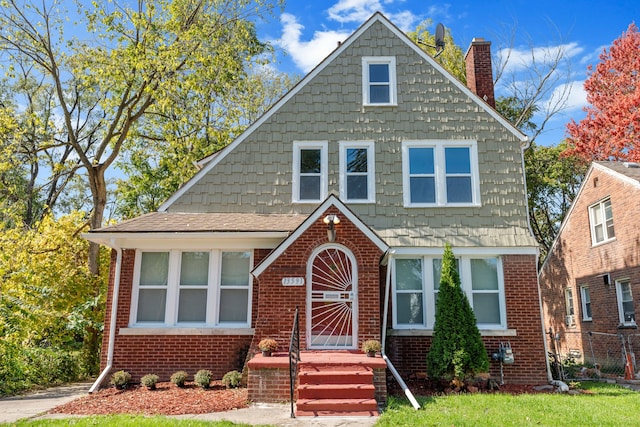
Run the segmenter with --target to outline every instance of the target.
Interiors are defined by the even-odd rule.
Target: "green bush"
[[[188,373],[184,371],[177,371],[171,375],[170,380],[174,384],[179,387],[183,387],[188,377]]]
[[[225,385],[227,389],[228,388],[237,388],[240,384],[242,380],[242,374],[236,370],[235,370],[227,372],[223,377],[222,380],[223,385]]]
[[[122,370],[114,373],[111,377],[111,384],[112,384],[118,389],[125,389],[131,380],[131,375],[127,372]]]
[[[210,383],[213,376],[212,372],[208,370],[200,370],[195,374],[194,379],[194,383],[203,388],[208,388]]]
[[[148,375],[144,375],[141,379],[141,384],[150,389],[156,389],[156,385],[159,380],[159,379],[158,375],[154,374],[146,374]]]
[[[427,367],[429,376],[434,379],[443,379],[454,382],[458,387],[467,379],[478,373],[488,371],[489,361],[480,333],[477,327],[476,318],[465,294],[460,285],[460,279],[457,271],[455,257],[448,243],[443,254],[440,286],[437,299],[433,340],[427,356]]]
[[[25,353],[27,363],[29,367],[29,376],[31,381],[39,385],[53,385],[73,381],[79,378],[80,374],[80,352],[71,353],[60,349],[48,348],[28,348]]]
[[[78,380],[83,377],[79,368],[81,355],[79,351],[69,351],[53,347],[44,348],[19,346],[4,340],[0,340],[0,396],[4,396],[18,393],[36,386],[45,387]]]

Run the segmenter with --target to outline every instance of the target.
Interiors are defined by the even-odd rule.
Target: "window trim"
[[[432,330],[435,322],[436,294],[435,285],[433,275],[433,259],[442,259],[441,255],[408,255],[403,255],[392,258],[392,298],[393,308],[392,328],[400,330]],[[424,325],[414,324],[399,324],[397,320],[397,292],[395,276],[396,270],[395,263],[397,259],[422,259],[422,269]],[[460,271],[461,286],[473,310],[473,293],[471,275],[471,259],[497,259],[498,298],[501,324],[477,323],[478,329],[482,331],[507,330],[507,322],[505,284],[502,256],[496,255],[472,255],[456,256]]]
[[[375,203],[375,146],[374,141],[340,141],[339,144],[339,177],[340,199],[351,203]],[[347,149],[359,149],[363,148],[367,150],[367,197],[364,199],[347,199],[348,189],[347,181],[348,175],[346,168],[347,166]]]
[[[592,321],[592,315],[593,317],[592,309],[593,309],[591,301],[590,294],[589,286],[583,284],[580,288],[582,318],[583,321]],[[588,303],[591,311],[591,316],[588,315],[587,304]],[[588,302],[587,301],[588,298]]]
[[[477,140],[404,140],[402,144],[403,205],[408,208],[419,207],[476,207],[481,205],[480,183],[477,144]],[[411,201],[410,170],[410,161],[409,152],[411,148],[433,148],[434,154],[435,193],[436,193],[435,203],[415,203]],[[452,203],[447,201],[447,197],[445,157],[445,148],[463,148],[465,147],[469,148],[470,173],[471,177],[471,194],[472,198],[471,202]]]
[[[633,320],[630,322],[626,322],[624,318],[624,308],[623,303],[626,302],[622,300],[622,285],[627,285],[629,288],[629,292],[631,295],[631,301],[633,305],[634,311],[634,318],[636,311],[635,303],[633,297],[633,293],[631,287],[631,280],[628,278],[624,278],[622,279],[618,279],[615,281],[616,287],[616,300],[618,309],[619,319],[620,325],[627,326],[636,326],[637,324],[635,320]]]
[[[605,205],[607,201],[612,211],[611,201],[610,195],[609,196],[593,204],[588,207],[589,223],[592,242],[592,246],[595,246],[607,243],[611,241],[615,240],[615,227],[614,230],[614,236],[610,237],[608,231]],[[603,240],[599,241],[598,242],[595,229],[598,225],[602,225]],[[600,206],[601,218],[595,218],[595,208]],[[613,212],[612,212],[611,221],[613,221]],[[596,224],[596,220],[602,221]]]
[[[293,159],[292,182],[292,203],[316,203],[321,202],[327,197],[328,191],[328,141],[293,141]],[[320,190],[320,195],[318,199],[300,199],[300,152],[304,149],[320,149],[321,153]]]
[[[249,266],[251,271],[254,263],[254,253],[253,249],[240,248],[236,249],[198,249],[185,248],[181,249],[168,249],[162,250],[136,249],[134,259],[134,267],[130,310],[128,328],[174,328],[183,329],[204,328],[209,329],[213,328],[220,329],[245,329],[251,327],[252,315],[253,281],[249,273],[249,285],[247,289],[247,322],[219,322],[219,311],[222,256],[222,252],[248,252],[250,256]],[[207,291],[206,322],[178,322],[181,258],[182,252],[208,252],[210,261],[208,274],[209,282],[206,287]],[[137,317],[139,294],[140,289],[141,261],[143,252],[169,252],[168,279],[164,322],[138,322]]]
[[[364,56],[362,59],[362,84],[363,106],[397,106],[397,88],[396,65],[396,58],[393,56]],[[370,100],[370,90],[371,83],[369,79],[369,64],[387,64],[389,67],[389,102],[383,103],[372,103]]]

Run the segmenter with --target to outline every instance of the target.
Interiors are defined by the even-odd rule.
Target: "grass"
[[[580,385],[589,394],[525,394],[521,395],[495,394],[466,394],[430,397],[420,399],[421,409],[415,411],[406,399],[390,398],[388,408],[381,416],[376,426],[498,426],[567,426],[588,425],[607,426],[638,425],[638,393],[616,385],[597,383],[588,383]]]
[[[513,395],[497,393],[493,394],[463,394],[420,398],[421,409],[415,411],[406,399],[390,397],[388,408],[379,418],[376,427],[393,426],[530,426],[566,426],[589,425],[605,426],[638,425],[637,409],[639,394],[617,385],[590,382],[579,385],[588,393],[574,395],[566,394],[531,394]],[[126,415],[113,415],[58,419],[26,420],[9,425],[20,427],[52,427],[65,426],[90,427],[99,426],[138,427],[156,426],[197,427],[201,426],[222,427],[246,427],[248,424],[237,424],[224,421],[216,422],[166,417],[150,417]]]

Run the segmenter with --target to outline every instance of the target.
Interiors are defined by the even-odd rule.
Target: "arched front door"
[[[310,257],[307,268],[307,348],[312,349],[354,349],[357,345],[357,266],[353,254],[347,249],[338,245],[325,245],[318,248]]]

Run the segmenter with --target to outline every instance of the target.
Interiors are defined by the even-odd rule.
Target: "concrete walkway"
[[[58,387],[51,388],[27,394],[0,399],[0,423],[11,423],[23,418],[32,418],[44,413],[58,406],[86,395],[92,383],[90,382],[81,382]]]
[[[290,404],[255,404],[247,408],[215,413],[174,416],[175,418],[211,421],[218,421],[225,420],[237,423],[243,423],[253,425],[267,424],[288,427],[372,427],[379,418],[375,417],[312,417],[290,418]],[[0,399],[0,423],[12,423],[24,418],[67,418],[74,417],[74,415],[57,414],[46,414],[46,412],[58,406],[81,397],[87,395],[92,382],[82,382],[48,389],[24,395]]]

